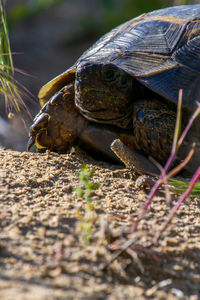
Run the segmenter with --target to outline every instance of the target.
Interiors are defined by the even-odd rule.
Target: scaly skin
[[[95,157],[101,158],[102,155],[115,161],[119,161],[112,150],[110,148],[111,143],[117,138],[121,138],[127,142],[129,146],[133,146],[133,136],[126,132],[118,130],[116,127],[108,126],[102,124],[100,125],[89,121],[81,115],[74,103],[74,84],[69,84],[57,93],[44,105],[39,113],[35,118],[30,130],[30,136],[27,148],[28,152],[35,143],[38,151],[42,151],[46,149],[60,153],[65,153],[70,151],[71,147],[77,145],[89,152],[95,152]]]
[[[30,150],[34,142],[39,151],[46,149],[60,153],[65,153],[69,151],[72,146],[78,145],[91,154],[95,153],[95,157],[102,159],[102,155],[108,159],[121,160],[128,167],[133,167],[140,173],[159,173],[158,169],[149,161],[148,157],[151,156],[162,165],[166,162],[171,150],[176,118],[175,106],[169,104],[163,99],[155,99],[155,94],[149,93],[150,99],[144,98],[139,100],[127,101],[132,103],[131,110],[128,115],[121,118],[116,119],[116,126],[112,120],[107,119],[107,124],[90,121],[82,114],[75,101],[76,95],[74,89],[75,83],[71,82],[54,95],[42,108],[38,115],[35,117],[34,124],[31,126],[30,137],[27,149]],[[199,163],[199,153],[200,145],[199,141],[192,132],[188,136],[180,150],[176,158],[176,163],[185,158],[191,147],[192,142],[196,142],[197,146],[195,154],[193,159],[187,167],[191,174]],[[107,97],[107,103],[112,100],[117,98]],[[96,114],[103,115],[101,111],[97,110]],[[121,144],[112,142],[119,139]],[[141,96],[146,96],[144,92]],[[118,108],[117,113],[121,113]],[[108,87],[105,90],[107,94]],[[127,128],[124,124],[128,124]],[[80,95],[79,100],[82,99]],[[109,113],[105,111],[105,114]]]
[[[96,158],[106,157],[111,159],[117,161],[117,157],[124,162],[127,167],[131,167],[130,162],[139,173],[158,173],[158,169],[144,156],[145,150],[154,155],[151,153],[152,143],[149,143],[149,147],[146,146],[147,142],[147,136],[152,134],[152,129],[148,128],[156,115],[155,107],[160,104],[156,102],[154,106],[150,101],[146,111],[145,106],[147,100],[136,102],[134,106],[133,129],[124,130],[115,126],[99,124],[89,121],[80,114],[79,109],[75,106],[74,99],[74,84],[68,84],[52,97],[43,107],[38,115],[36,116],[35,121],[31,128],[30,138],[28,148],[29,151],[34,142],[39,150],[47,149],[61,153],[65,153],[69,151],[73,145],[78,145],[90,153],[95,153]],[[121,142],[121,148],[115,146],[110,145],[118,138]],[[160,147],[158,136],[156,141]],[[163,108],[163,114],[167,110]],[[151,112],[152,105],[152,114]]]
[[[147,99],[142,100],[134,102],[133,117],[133,134],[135,138],[135,143],[136,149],[153,157],[159,162],[166,161],[169,156],[171,149],[176,121],[176,111],[169,107],[166,103],[162,102],[162,106],[160,101],[154,99],[150,101]]]

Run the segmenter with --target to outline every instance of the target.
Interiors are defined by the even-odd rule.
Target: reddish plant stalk
[[[171,153],[163,169],[159,178],[156,182],[151,191],[137,219],[133,228],[133,230],[136,230],[138,226],[140,221],[144,216],[148,208],[157,192],[164,181],[165,175],[167,172],[178,150],[187,134],[193,123],[195,119],[198,115],[200,112],[200,105],[198,102],[198,106],[196,110],[191,117],[189,121],[177,143],[176,142],[176,141],[173,142],[172,149]],[[179,99],[182,97],[182,93],[181,91]],[[181,105],[181,99],[179,102],[180,103]],[[177,209],[176,207],[176,211],[179,207],[179,205]]]
[[[170,213],[168,218],[161,228],[158,233],[155,237],[154,242],[157,242],[161,235],[163,231],[167,228],[174,216],[177,211],[182,204],[190,194],[191,193],[193,188],[196,183],[200,178],[200,165],[197,170],[193,176],[191,180],[187,190],[181,195],[176,203],[173,207]]]

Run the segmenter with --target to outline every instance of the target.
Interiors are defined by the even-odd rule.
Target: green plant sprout
[[[84,212],[82,220],[80,223],[80,229],[82,233],[82,240],[84,244],[88,243],[91,238],[92,231],[94,219],[95,219],[94,214],[94,201],[92,197],[93,192],[99,188],[101,184],[94,182],[91,180],[94,175],[94,169],[89,169],[87,165],[83,164],[81,167],[81,171],[78,173],[78,177],[81,184],[81,187],[76,188],[75,191],[78,197],[82,198],[82,199],[84,203]]]

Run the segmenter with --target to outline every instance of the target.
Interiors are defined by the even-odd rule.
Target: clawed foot
[[[31,147],[35,144],[38,149],[47,149],[61,153],[67,152],[73,145],[77,137],[78,133],[82,126],[83,120],[79,113],[74,104],[74,89],[72,85],[68,85],[61,90],[52,97],[42,108],[38,115],[35,117],[33,125],[30,128],[30,136],[27,147],[27,151],[30,151]]]

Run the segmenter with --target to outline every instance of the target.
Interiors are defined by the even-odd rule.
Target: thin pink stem
[[[181,136],[179,139],[177,146],[177,147],[181,147],[180,146],[185,138],[194,121],[200,112],[200,103],[198,103],[198,107],[191,117]]]
[[[180,197],[177,202],[174,206],[171,211],[172,217],[184,201],[190,194],[191,193],[194,186],[200,177],[200,165],[197,170],[193,176],[190,182],[190,184],[188,188]]]
[[[168,226],[179,208],[186,199],[190,194],[192,191],[194,187],[194,186],[200,177],[200,165],[197,170],[193,176],[190,182],[190,184],[188,188],[179,198],[177,202],[173,207],[170,213],[168,218],[159,231],[156,235],[154,239],[154,243],[156,243],[160,237],[162,233]]]
[[[147,199],[135,224],[134,229],[135,230],[136,230],[138,226],[140,221],[144,216],[147,210],[153,199],[160,187],[163,183],[163,179],[169,168],[175,156],[178,149],[181,145],[184,139],[192,125],[193,122],[200,112],[200,105],[198,102],[198,107],[194,113],[191,117],[187,125],[178,141],[177,146],[177,147],[172,146],[172,150],[170,155],[161,173],[159,178],[151,190],[150,194],[149,194]],[[185,192],[184,194],[181,196],[184,196]]]

